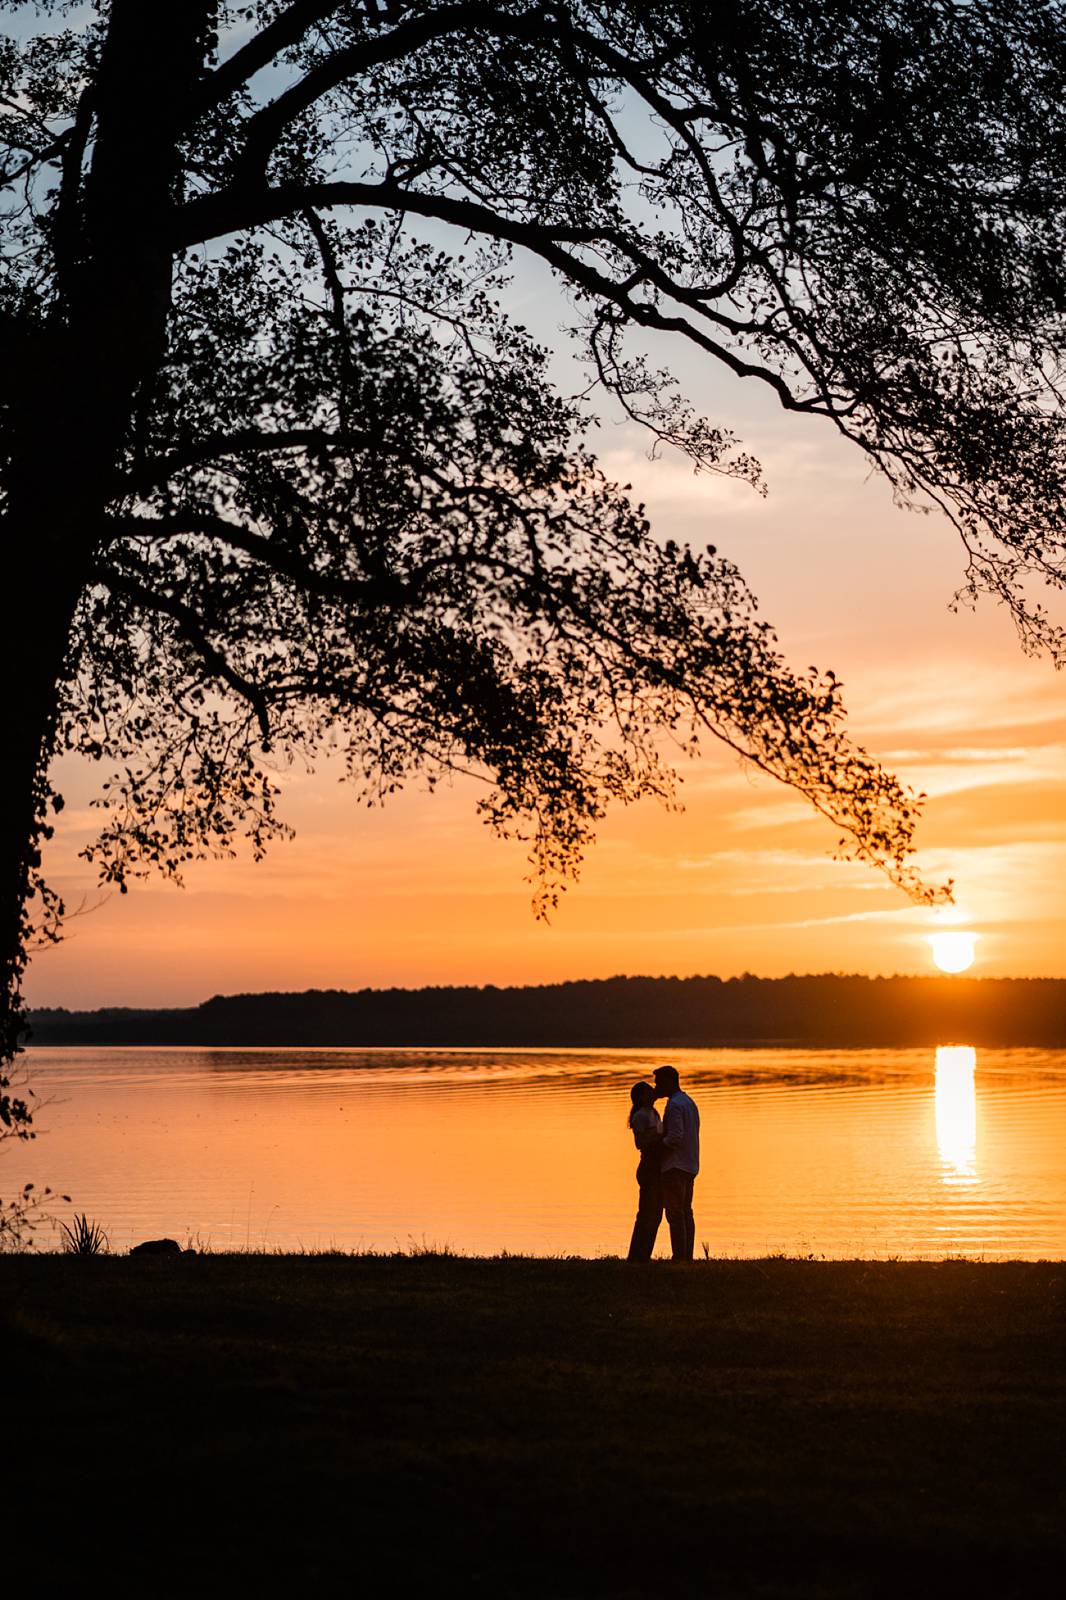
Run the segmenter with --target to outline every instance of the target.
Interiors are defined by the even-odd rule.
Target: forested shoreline
[[[433,987],[417,989],[314,990],[216,996],[195,1007],[180,1009],[106,1008],[87,1012],[54,1008],[31,1012],[31,1045],[371,1046],[458,1047],[673,1047],[746,1046],[897,1047],[960,1043],[984,1046],[1066,1046],[1066,980],[829,975],[775,977],[621,977],[525,987]]]

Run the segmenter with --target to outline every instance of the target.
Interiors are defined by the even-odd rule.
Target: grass
[[[393,1257],[206,1255],[140,1259],[7,1258],[0,1261],[0,1351],[5,1379],[5,1459],[20,1475],[17,1541],[4,1554],[4,1577],[28,1576],[33,1592],[80,1592],[95,1571],[118,1593],[360,1592],[372,1584],[385,1596],[446,1592],[496,1596],[869,1596],[992,1588],[999,1596],[1032,1595],[1058,1582],[1066,1549],[1066,1495],[1060,1458],[1066,1430],[1066,1264],[737,1261],[628,1268],[624,1262],[463,1258],[427,1252]],[[69,1531],[44,1483],[61,1484],[79,1506],[78,1529]]]
[[[74,1255],[98,1255],[107,1253],[110,1248],[109,1237],[102,1227],[83,1213],[74,1217],[73,1223],[59,1222],[61,1246],[64,1253]]]

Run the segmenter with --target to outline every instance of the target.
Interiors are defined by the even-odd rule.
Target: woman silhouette
[[[662,1154],[662,1122],[654,1107],[654,1087],[643,1080],[632,1086],[631,1093],[631,1108],[628,1120],[640,1158],[636,1174],[639,1192],[639,1202],[627,1259],[631,1261],[650,1261],[663,1211],[660,1169]]]

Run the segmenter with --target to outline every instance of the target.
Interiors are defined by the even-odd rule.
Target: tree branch
[[[158,539],[199,536],[220,541],[229,547],[244,552],[269,570],[287,577],[303,589],[324,599],[355,605],[366,611],[378,605],[401,605],[411,602],[413,589],[397,580],[374,578],[360,579],[335,575],[309,565],[276,541],[207,511],[193,511],[166,520],[134,516],[109,518],[105,527],[117,537]]]
[[[430,195],[389,182],[326,181],[303,184],[233,188],[191,200],[176,213],[175,246],[183,250],[201,242],[300,215],[311,207],[364,206],[422,215],[517,245],[535,254],[593,297],[609,299],[619,306],[629,320],[644,328],[681,334],[718,359],[739,377],[756,377],[769,385],[787,410],[833,416],[836,408],[828,397],[798,400],[782,378],[771,369],[749,362],[681,316],[666,316],[649,302],[634,299],[628,288],[562,246],[604,242],[604,230],[563,227],[508,218],[477,202],[446,195]],[[697,304],[699,314],[736,332],[752,331]],[[681,286],[670,284],[669,293],[682,300],[686,292]]]
[[[346,318],[344,302],[344,292],[335,251],[320,218],[313,208],[309,208],[302,214],[315,240],[322,264],[324,280],[331,299],[333,323],[338,333],[343,337],[346,329]]]
[[[314,23],[322,21],[340,8],[344,0],[292,0],[278,16],[203,80],[190,104],[190,122],[219,104],[236,91],[284,50],[297,44]]]
[[[163,613],[176,622],[180,633],[197,651],[211,675],[223,681],[252,706],[259,726],[264,748],[268,749],[271,742],[268,702],[261,689],[234,669],[219,650],[207,639],[197,613],[173,597],[147,587],[133,578],[102,563],[97,563],[92,572],[92,578],[109,588],[116,589],[149,611]]]
[[[461,29],[489,21],[490,9],[476,3],[447,6],[404,20],[386,34],[333,51],[328,58],[250,118],[244,126],[244,146],[234,165],[234,179],[239,182],[260,178],[283,130],[318,100],[350,78],[413,53],[427,43]]]
[[[79,97],[74,123],[65,139],[62,155],[62,178],[56,206],[55,247],[57,277],[62,285],[68,286],[77,264],[81,170],[92,121],[95,96],[93,84],[87,84]]]
[[[250,427],[246,429],[208,435],[167,455],[141,461],[116,487],[119,492],[142,492],[162,484],[179,471],[247,453],[266,453],[278,450],[303,449],[315,454],[332,454],[336,451],[367,447],[381,442],[368,432],[350,429],[332,433],[320,428],[295,428],[270,431]]]

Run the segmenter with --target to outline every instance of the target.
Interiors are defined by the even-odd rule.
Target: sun
[[[956,931],[945,931],[931,935],[929,941],[931,945],[934,962],[940,970],[946,973],[959,973],[969,968],[974,960],[976,936],[972,933]]]

